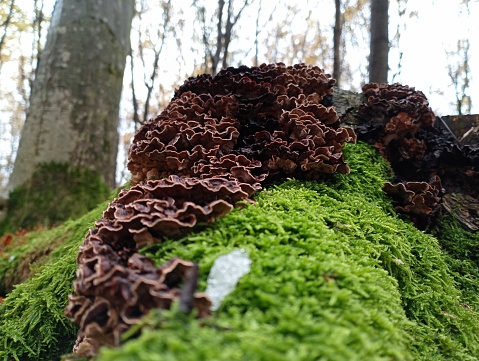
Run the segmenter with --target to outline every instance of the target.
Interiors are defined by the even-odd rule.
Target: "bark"
[[[45,47],[41,57],[32,91],[30,106],[26,119],[13,171],[7,188],[11,190],[29,180],[37,165],[46,162],[68,163],[74,167],[91,169],[99,173],[108,185],[114,187],[118,137],[117,126],[123,76],[127,55],[130,49],[130,33],[131,23],[134,13],[134,0],[57,0]]]
[[[341,53],[340,49],[341,43],[342,23],[341,4],[341,0],[335,0],[335,21],[333,31],[333,76],[336,80],[336,85],[339,86],[341,85],[339,83],[341,74]]]
[[[388,38],[388,12],[389,0],[371,0],[371,37],[370,44],[369,67],[369,82],[387,83],[388,65],[389,41]]]

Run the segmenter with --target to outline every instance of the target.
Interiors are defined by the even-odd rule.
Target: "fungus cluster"
[[[434,115],[424,94],[411,87],[395,84],[389,85],[372,83],[364,85],[363,90],[366,100],[359,108],[360,123],[354,128],[359,138],[375,145],[391,164],[396,177],[396,184],[387,183],[383,189],[394,198],[397,211],[408,213],[416,224],[422,228],[426,227],[433,217],[438,214],[441,207],[443,194],[446,193],[448,211],[454,207],[453,214],[461,214],[456,218],[471,231],[472,220],[479,204],[479,149],[459,144],[451,133],[442,124],[442,120]],[[469,200],[451,204],[451,194],[454,199]]]
[[[391,195],[396,204],[394,210],[410,214],[411,218],[417,225],[422,226],[422,222],[423,222],[436,214],[439,210],[439,204],[441,200],[442,190],[441,182],[439,176],[434,176],[430,182],[400,182],[396,184],[386,182],[383,187],[384,191],[390,195]]]
[[[273,64],[250,68],[243,66],[224,70],[214,77],[205,75],[189,79],[177,90],[173,99],[161,114],[145,123],[135,136],[130,150],[128,167],[132,174],[131,188],[121,192],[86,237],[79,251],[77,278],[74,282],[75,295],[70,295],[66,315],[80,326],[75,351],[82,356],[94,355],[100,345],[119,345],[121,334],[153,308],[168,309],[174,300],[180,300],[188,280],[191,307],[197,308],[199,317],[208,316],[211,302],[205,294],[193,292],[194,264],[189,261],[175,259],[157,268],[150,259],[138,253],[139,248],[149,244],[163,242],[192,228],[199,222],[211,222],[227,213],[241,201],[251,201],[251,196],[265,184],[279,177],[293,176],[317,180],[324,173],[348,173],[349,169],[343,158],[342,150],[345,142],[355,142],[356,136],[352,129],[342,127],[334,108],[328,106],[327,97],[332,95],[334,80],[316,66]]]
[[[422,92],[418,91],[411,87],[395,84],[383,84],[371,83],[363,86],[363,93],[368,100],[360,106],[359,113],[364,122],[357,127],[356,132],[362,138],[373,142],[383,155],[391,162],[393,166],[405,161],[422,159],[426,150],[426,144],[415,136],[418,130],[432,126],[435,118],[434,114],[429,106],[427,99]]]
[[[355,135],[353,129],[340,127],[339,118],[334,108],[323,105],[324,96],[332,95],[334,80],[319,68],[302,64],[287,68],[283,63],[250,68],[244,66],[223,70],[217,76],[203,75],[189,80],[177,90],[170,104],[160,115],[146,123],[135,136],[130,152],[128,168],[132,172],[134,183],[150,179],[156,179],[172,174],[180,176],[207,178],[211,176],[221,176],[239,179],[256,186],[267,178],[285,174],[318,179],[320,174],[336,172],[347,173],[349,169],[343,159],[342,150],[345,142],[355,142]]]

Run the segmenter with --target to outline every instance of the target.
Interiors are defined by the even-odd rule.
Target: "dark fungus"
[[[176,258],[157,268],[152,260],[138,253],[139,248],[183,234],[200,222],[212,222],[228,213],[240,201],[251,201],[252,195],[261,188],[264,181],[291,176],[316,179],[325,173],[348,173],[349,169],[343,158],[344,142],[355,142],[356,136],[352,129],[342,127],[335,109],[323,103],[323,97],[332,95],[334,79],[317,66],[272,64],[255,67],[227,68],[214,77],[206,75],[188,79],[176,92],[173,99],[161,114],[145,123],[135,136],[129,152],[128,168],[132,173],[131,188],[122,191],[88,233],[79,251],[77,277],[74,283],[74,294],[70,295],[66,315],[80,327],[74,351],[83,356],[94,356],[102,345],[119,346],[122,333],[152,309],[168,309],[175,300],[184,310],[196,309],[199,317],[208,317],[211,303],[205,294],[195,292],[198,273],[193,262]]]

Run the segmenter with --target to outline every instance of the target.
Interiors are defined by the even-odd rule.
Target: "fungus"
[[[402,182],[395,184],[388,182],[384,184],[383,189],[387,194],[391,195],[395,203],[395,210],[404,213],[408,213],[416,225],[423,227],[429,224],[432,216],[439,212],[442,189],[440,178],[436,176],[429,182]]]
[[[77,278],[74,282],[74,295],[70,295],[66,315],[80,326],[75,352],[85,356],[93,356],[101,345],[119,345],[121,334],[153,308],[168,309],[176,299],[186,313],[195,307],[200,318],[208,316],[212,301],[204,294],[196,292],[198,269],[194,262],[176,259],[160,267],[155,267],[152,261],[138,253],[139,248],[185,233],[200,222],[211,222],[227,213],[241,201],[251,201],[252,196],[265,182],[280,177],[293,176],[318,179],[323,173],[350,172],[342,153],[345,142],[355,142],[356,136],[352,129],[341,127],[335,108],[328,106],[335,81],[319,67],[303,65],[264,64],[259,67],[227,68],[214,77],[206,75],[188,79],[176,92],[173,99],[161,114],[145,123],[136,134],[130,148],[128,167],[132,173],[131,188],[124,190],[110,204],[102,217],[88,233],[79,251]]]
[[[168,309],[174,301],[180,299],[182,292],[181,284],[187,280],[191,271],[196,268],[195,263],[176,258],[159,267],[155,267],[152,261],[146,257],[135,253],[130,257],[126,265],[117,264],[110,270],[103,269],[102,263],[109,263],[111,254],[104,253],[89,264],[94,264],[99,277],[89,284],[85,279],[78,278],[74,284],[76,295],[69,295],[69,303],[66,309],[66,315],[80,327],[74,351],[81,356],[89,357],[96,354],[101,345],[119,346],[121,334],[134,324],[139,322],[140,318],[146,314],[152,309]],[[200,318],[209,315],[211,303],[208,297],[202,293],[194,293],[192,303]],[[83,273],[80,267],[79,274]]]
[[[374,144],[390,163],[396,176],[408,182],[423,182],[433,177],[439,177],[447,195],[444,207],[468,229],[476,229],[471,219],[479,206],[479,149],[466,145],[461,145],[440,118],[435,119],[424,94],[410,87],[397,84],[392,85],[371,83],[364,86],[363,90],[366,100],[359,108],[359,124],[355,129],[359,138]],[[420,196],[409,206],[397,210],[414,214],[425,214],[430,220],[437,207],[431,205]],[[453,206],[452,199],[465,199],[469,201],[461,201],[458,206]],[[390,186],[384,186],[391,192]],[[394,194],[398,196],[397,189]]]
[[[173,174],[182,176],[206,177],[220,174],[225,177],[236,178],[223,167],[217,168],[225,160],[221,157],[228,156],[228,163],[235,162],[234,172],[244,174],[251,184],[262,182],[267,178],[286,174],[317,179],[322,172],[330,173],[335,171],[347,173],[349,169],[343,159],[342,150],[345,142],[354,142],[356,138],[353,129],[340,127],[339,117],[333,107],[327,107],[321,103],[325,96],[332,94],[334,81],[319,68],[302,64],[287,68],[284,64],[263,65],[259,67],[226,68],[215,76],[204,75],[190,79],[177,90],[171,102],[159,116],[147,122],[136,135],[130,150],[128,168],[134,175],[133,184],[152,178],[159,178]]]

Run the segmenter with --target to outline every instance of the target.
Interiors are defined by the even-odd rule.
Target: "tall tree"
[[[130,31],[134,10],[134,0],[119,0],[115,1],[97,0],[57,0],[44,51],[42,53],[31,95],[30,105],[23,130],[13,171],[10,177],[8,189],[11,190],[29,180],[39,164],[47,162],[67,163],[76,168],[87,168],[99,173],[107,184],[114,187],[118,136],[117,127],[123,75],[127,56],[130,49]]]
[[[340,50],[341,46],[341,38],[343,23],[343,18],[341,10],[341,0],[335,0],[335,19],[333,31],[333,78],[335,78],[337,82],[337,87],[339,84],[341,73],[341,54]]]
[[[230,52],[229,48],[234,35],[234,27],[238,22],[243,12],[252,2],[252,0],[239,1],[229,0],[218,0],[218,4],[216,8],[215,16],[210,19],[207,18],[207,10],[205,1],[194,0],[193,3],[196,9],[197,15],[201,28],[201,34],[204,50],[204,67],[203,71],[215,75],[220,67],[225,68],[229,65],[229,60]],[[238,8],[236,11],[235,7],[235,3]]]
[[[370,44],[369,67],[369,82],[387,83],[388,68],[389,41],[388,38],[388,28],[389,18],[388,16],[389,0],[371,0],[371,12],[370,29],[371,35]]]
[[[472,107],[471,97],[468,95],[470,84],[470,72],[471,70],[469,62],[470,54],[470,46],[469,39],[457,40],[457,47],[454,51],[446,52],[449,62],[447,66],[448,75],[454,87],[456,100],[455,101],[455,108],[458,115],[461,115],[471,113]]]

